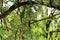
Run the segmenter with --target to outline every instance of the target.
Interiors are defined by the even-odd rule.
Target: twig
[[[56,14],[51,17],[49,17],[37,20],[30,20],[32,21],[31,24],[33,24],[33,23],[41,21],[52,18],[53,17],[58,15],[60,14]]]

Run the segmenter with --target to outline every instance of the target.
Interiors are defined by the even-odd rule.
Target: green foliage
[[[59,29],[59,30],[60,31],[60,29],[58,28],[60,28],[60,15],[54,17],[49,19],[43,20],[40,19],[43,19],[49,17],[48,14],[51,12],[49,7],[44,6],[39,4],[34,4],[36,5],[26,5],[19,7],[20,9],[20,15],[17,14],[17,10],[13,10],[6,18],[7,22],[7,25],[6,23],[5,25],[3,20],[4,20],[3,18],[1,23],[0,21],[0,39],[3,40],[20,40],[20,35],[22,38],[21,34],[22,32],[23,38],[25,40],[33,40],[31,39],[36,40],[48,40],[46,39],[51,40],[49,39],[53,40],[51,39],[56,40],[58,40],[60,38],[60,34],[57,30]],[[43,1],[44,3],[45,4],[49,4],[49,0],[34,0],[39,3],[41,3]],[[17,3],[17,0],[4,0],[4,3],[13,2],[13,3]],[[48,20],[52,20],[51,21],[49,28],[48,28],[46,29],[46,25]],[[54,3],[58,5],[59,5],[60,0],[59,2],[59,0],[53,0],[53,4]],[[9,9],[9,8],[10,7],[7,6],[3,7],[3,12]],[[53,11],[55,11],[54,14],[58,14],[60,11],[56,10]],[[30,24],[30,28],[28,23],[30,19],[31,22],[35,22],[34,23]],[[40,21],[36,22],[32,21],[32,20],[42,20]],[[5,26],[9,25],[8,26],[9,31],[7,31],[7,27]],[[27,0],[21,0],[21,2],[24,1],[29,1]],[[52,32],[52,34],[50,34],[51,31],[55,31],[57,32]],[[47,39],[46,37],[46,33],[48,33]],[[6,5],[7,5],[7,4],[6,3]],[[48,32],[47,30],[48,29]]]

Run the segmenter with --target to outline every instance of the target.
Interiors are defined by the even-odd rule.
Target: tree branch
[[[37,4],[46,6],[54,8],[60,10],[60,5],[52,5],[41,3],[40,4],[33,1],[29,2],[28,0],[27,2],[23,2],[12,5],[8,10],[1,14],[3,15],[0,15],[0,19],[4,18],[5,17],[10,14],[13,10],[21,6],[26,5],[30,5]]]
[[[52,33],[55,32],[60,32],[60,31],[51,31]]]
[[[32,1],[31,4],[28,0],[27,2],[18,3],[11,6],[8,10],[1,14],[3,15],[0,15],[0,19],[1,19],[5,17],[10,14],[13,10],[21,6],[25,5],[29,5],[38,4]]]
[[[56,14],[51,17],[49,17],[37,20],[29,20],[32,22],[29,24],[32,24],[36,22],[42,21],[48,19],[49,19],[60,14],[60,13],[58,14]]]

